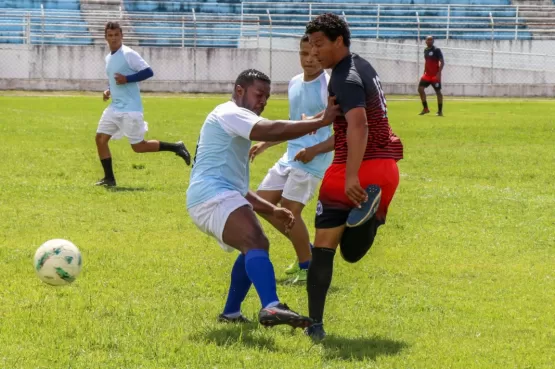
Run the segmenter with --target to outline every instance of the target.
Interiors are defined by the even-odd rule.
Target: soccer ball
[[[34,257],[34,264],[35,270],[39,278],[44,282],[51,285],[58,286],[70,284],[74,281],[81,271],[82,259],[79,249],[70,241],[62,239],[52,239],[42,244],[37,250]]]

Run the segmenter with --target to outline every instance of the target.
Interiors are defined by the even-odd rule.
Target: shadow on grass
[[[119,187],[115,186],[117,187],[106,187],[106,190],[110,192],[141,192],[148,191],[148,189],[144,187]]]
[[[306,291],[306,282],[299,283],[295,284],[291,283],[294,277],[283,277],[281,278],[276,278],[276,282],[278,285],[285,286],[304,291]],[[332,294],[340,290],[341,289],[336,286],[332,285],[329,287],[328,294]]]
[[[326,359],[359,360],[364,360],[369,359],[374,361],[380,356],[391,356],[398,355],[404,349],[408,347],[408,344],[402,341],[398,341],[385,338],[379,336],[350,338],[333,335],[328,335],[320,344],[325,348],[324,355]]]
[[[209,329],[194,336],[192,339],[204,341],[208,343],[213,343],[219,346],[231,346],[235,344],[239,344],[246,347],[258,349],[263,349],[271,351],[276,351],[274,339],[273,338],[265,336],[263,330],[259,329],[258,323],[253,323],[249,324],[231,324],[221,327]]]

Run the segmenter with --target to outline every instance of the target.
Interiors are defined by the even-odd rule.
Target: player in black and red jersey
[[[335,150],[334,160],[325,173],[320,189],[315,221],[316,231],[311,263],[308,271],[307,288],[309,303],[309,314],[315,323],[305,331],[314,340],[324,339],[323,318],[326,296],[332,279],[334,258],[338,245],[344,260],[351,263],[359,261],[369,250],[377,233],[377,228],[385,223],[386,214],[399,182],[398,160],[403,159],[403,145],[389,125],[386,101],[378,75],[370,63],[358,55],[350,52],[350,31],[345,21],[337,15],[328,13],[319,16],[307,24],[306,30],[314,55],[324,69],[332,68],[332,72],[328,87],[329,95],[334,97],[342,112],[333,123],[335,141],[329,150]]]
[[[437,116],[443,116],[443,96],[441,92],[441,82],[442,72],[445,63],[444,60],[443,55],[440,49],[434,46],[434,39],[431,35],[426,38],[426,44],[427,46],[424,51],[425,62],[424,73],[421,78],[418,89],[422,103],[423,109],[419,115],[424,115],[430,112],[426,99],[425,87],[426,88],[432,84],[437,96],[438,108]]]

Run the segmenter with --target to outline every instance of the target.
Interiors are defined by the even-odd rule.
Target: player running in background
[[[424,51],[425,64],[424,73],[421,78],[418,89],[422,103],[423,109],[419,115],[424,115],[429,113],[430,111],[427,103],[425,89],[432,84],[437,96],[438,109],[437,116],[443,116],[443,96],[441,92],[441,82],[442,72],[445,63],[444,60],[443,55],[440,49],[434,46],[434,40],[432,36],[428,36],[426,39],[426,44],[427,46]]]
[[[331,126],[326,126],[310,134],[287,142],[287,151],[279,161],[270,169],[258,188],[257,194],[264,199],[274,204],[280,204],[294,214],[296,221],[294,226],[289,233],[285,234],[283,223],[271,216],[262,216],[267,220],[277,229],[286,235],[291,240],[297,255],[297,260],[286,269],[286,274],[294,274],[293,283],[305,282],[311,256],[310,238],[308,230],[301,214],[307,203],[312,199],[327,168],[331,164],[333,145],[333,140]],[[307,34],[301,38],[299,55],[303,73],[292,78],[288,86],[289,109],[289,119],[294,120],[302,120],[302,115],[315,116],[326,108],[328,97],[327,89],[329,77],[317,61],[311,55],[311,49]],[[250,155],[252,160],[268,148],[282,142],[261,142],[251,148]]]
[[[231,100],[216,107],[207,117],[201,129],[193,164],[187,196],[187,208],[191,218],[199,229],[215,238],[225,251],[239,250],[239,254],[231,271],[231,280],[226,305],[218,320],[226,322],[244,322],[248,321],[241,313],[241,305],[253,283],[262,305],[258,318],[261,324],[267,326],[286,324],[295,327],[306,327],[311,324],[311,320],[289,309],[277,296],[274,270],[269,257],[269,242],[255,213],[269,215],[283,223],[286,230],[294,227],[294,216],[289,210],[278,207],[249,190],[249,152],[252,140],[261,141],[283,141],[297,138],[331,124],[339,108],[332,101],[321,118],[302,121],[272,121],[260,117],[270,95],[270,79],[264,74],[256,70],[250,69],[241,73],[236,80]]]
[[[324,339],[323,319],[326,296],[332,279],[334,258],[338,245],[344,260],[351,263],[359,261],[369,250],[374,240],[379,226],[385,223],[388,207],[398,186],[399,178],[397,163],[403,156],[403,147],[400,140],[392,131],[388,121],[386,101],[378,75],[370,63],[356,54],[350,52],[350,32],[345,20],[334,14],[323,14],[309,22],[306,29],[314,56],[318,59],[323,68],[333,68],[329,85],[329,95],[334,96],[341,110],[333,125],[335,136],[335,153],[333,162],[324,175],[319,194],[315,220],[316,232],[311,262],[308,273],[307,287],[309,307],[309,315],[315,323],[305,331],[314,340]]]
[[[115,186],[116,182],[112,166],[112,158],[108,143],[111,138],[117,139],[126,136],[135,152],[140,153],[164,151],[170,151],[183,158],[188,166],[190,162],[190,155],[183,142],[171,143],[154,140],[145,141],[144,136],[148,129],[147,124],[143,119],[143,108],[140,93],[139,82],[147,79],[153,76],[153,71],[139,54],[122,43],[123,35],[120,25],[116,22],[108,22],[105,26],[105,38],[110,49],[110,54],[106,56],[106,71],[109,82],[109,88],[103,94],[103,100],[106,101],[112,98],[112,102],[104,111],[98,125],[96,136],[97,151],[104,170],[104,178],[97,182],[96,185],[109,186]]]

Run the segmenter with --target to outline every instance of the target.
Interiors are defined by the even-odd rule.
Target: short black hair
[[[309,35],[305,33],[301,38],[300,41],[300,43],[307,42],[309,41]]]
[[[123,31],[119,23],[118,22],[110,21],[106,23],[105,28],[105,37],[106,35],[108,30],[114,30],[119,29],[121,34],[123,35]]]
[[[336,14],[330,13],[326,13],[316,17],[307,24],[306,29],[306,34],[311,34],[317,32],[322,32],[329,40],[334,41],[341,35],[343,38],[343,42],[346,47],[350,47],[350,38],[351,36],[349,28],[345,20]]]
[[[254,81],[259,80],[270,84],[271,82],[270,78],[265,74],[255,69],[247,69],[240,73],[235,82],[235,85],[239,85],[246,88],[254,83]]]

